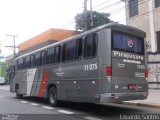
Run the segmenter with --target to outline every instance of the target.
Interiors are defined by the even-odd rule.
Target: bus
[[[47,98],[51,106],[56,106],[59,101],[83,102],[90,103],[105,103],[109,102],[114,103],[118,102],[131,100],[146,99],[148,95],[148,88],[147,79],[148,75],[147,64],[145,36],[146,36],[144,32],[138,29],[128,26],[115,23],[109,23],[85,32],[79,34],[70,38],[52,44],[25,54],[20,56],[16,58],[15,73],[14,77],[11,81],[10,89],[12,93],[16,93],[16,98],[21,98],[24,96],[31,96],[38,97]]]
[[[5,84],[6,82],[6,66],[7,66],[5,62],[0,62],[0,84]]]

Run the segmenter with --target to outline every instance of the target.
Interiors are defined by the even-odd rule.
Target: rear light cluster
[[[148,69],[146,69],[145,72],[145,77],[148,77]]]
[[[106,76],[112,76],[112,68],[111,67],[107,67],[106,70]]]
[[[112,76],[112,67],[107,67],[106,70],[106,76]],[[148,77],[148,69],[146,69],[145,72],[145,77]]]

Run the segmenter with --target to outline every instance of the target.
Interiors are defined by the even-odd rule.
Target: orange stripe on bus
[[[46,69],[44,74],[43,79],[39,93],[39,97],[43,97],[43,96],[46,86],[48,78],[48,69]]]

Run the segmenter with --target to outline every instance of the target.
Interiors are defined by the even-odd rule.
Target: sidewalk
[[[132,105],[141,106],[145,107],[160,108],[160,90],[149,89],[149,94],[147,99],[145,100],[138,100],[128,101],[124,101],[123,104]]]
[[[10,86],[8,85],[0,85],[0,90],[8,90],[9,91],[10,90]]]

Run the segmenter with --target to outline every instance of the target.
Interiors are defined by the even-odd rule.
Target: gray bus
[[[10,88],[11,92],[15,92],[17,98],[22,98],[24,95],[29,96],[33,96],[47,98],[51,106],[56,106],[59,100],[65,101],[84,102],[94,103],[113,102],[119,102],[129,100],[146,99],[148,95],[148,87],[147,80],[148,74],[147,65],[147,61],[145,45],[145,33],[142,31],[132,27],[115,23],[110,23],[80,34],[75,36],[53,44],[44,47],[26,54],[20,56],[16,58],[15,73],[14,77],[11,82]]]

